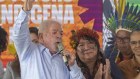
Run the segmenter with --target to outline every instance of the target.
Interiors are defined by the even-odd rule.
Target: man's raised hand
[[[36,0],[25,0],[24,2],[24,6],[23,7],[24,11],[28,11],[32,9],[33,2]]]

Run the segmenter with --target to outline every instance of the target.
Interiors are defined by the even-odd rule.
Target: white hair
[[[44,29],[52,25],[53,24],[57,24],[61,26],[62,28],[62,24],[58,21],[53,19],[48,19],[50,20],[45,20],[40,24],[38,33],[43,33]]]

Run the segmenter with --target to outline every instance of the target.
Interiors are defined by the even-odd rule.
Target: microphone
[[[61,55],[62,55],[63,59],[63,62],[64,60],[65,64],[68,64],[68,60],[67,56],[66,56],[63,54],[64,52],[63,53],[64,47],[62,43],[59,43],[58,46],[58,50]]]
[[[64,51],[63,53],[64,47],[62,43],[59,43],[58,46],[58,50],[59,52],[62,56],[63,60],[67,67],[70,72],[70,69],[68,64],[68,60],[69,56],[64,55]]]

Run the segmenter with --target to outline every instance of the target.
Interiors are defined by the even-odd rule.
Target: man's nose
[[[62,38],[62,37],[61,33],[57,33],[57,38]]]

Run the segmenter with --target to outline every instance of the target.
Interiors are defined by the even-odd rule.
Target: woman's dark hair
[[[7,38],[8,36],[7,32],[0,26],[0,55],[2,51],[3,52],[5,50],[6,50],[8,42]]]
[[[77,47],[79,43],[80,39],[86,39],[86,40],[94,42],[97,47],[98,50],[97,55],[97,59],[95,63],[95,66],[93,66],[94,71],[93,69],[93,73],[91,76],[90,71],[85,63],[81,61],[78,55],[77,54],[76,52],[76,60],[78,64],[78,65],[81,69],[81,70],[86,78],[87,79],[91,79],[92,78],[93,79],[99,67],[99,64],[102,63],[104,64],[105,62],[103,55],[100,50],[100,45],[98,40],[99,38],[99,36],[96,31],[89,29],[84,27],[84,28],[81,29],[76,32],[74,31],[72,31],[72,35],[73,34],[70,38],[71,41],[70,44],[71,45],[73,49],[77,50]]]
[[[102,53],[100,52],[98,52],[97,55],[97,59],[95,63],[95,66],[93,66],[93,72],[92,73],[94,74],[90,74],[90,70],[89,70],[87,65],[83,62],[82,62],[77,54],[76,52],[76,60],[78,65],[81,69],[82,72],[86,79],[93,79],[94,78],[97,71],[99,67],[100,63],[101,63],[105,64],[105,60]]]
[[[70,32],[72,32],[72,36],[70,38],[70,44],[73,49],[76,49],[79,43],[79,41],[81,38],[85,38],[85,39],[89,40],[93,39],[92,40],[98,41],[99,37],[99,36],[96,31],[89,29],[85,27],[83,27],[83,28],[77,31],[77,32],[73,30]],[[99,42],[96,42],[97,47],[100,48]]]

